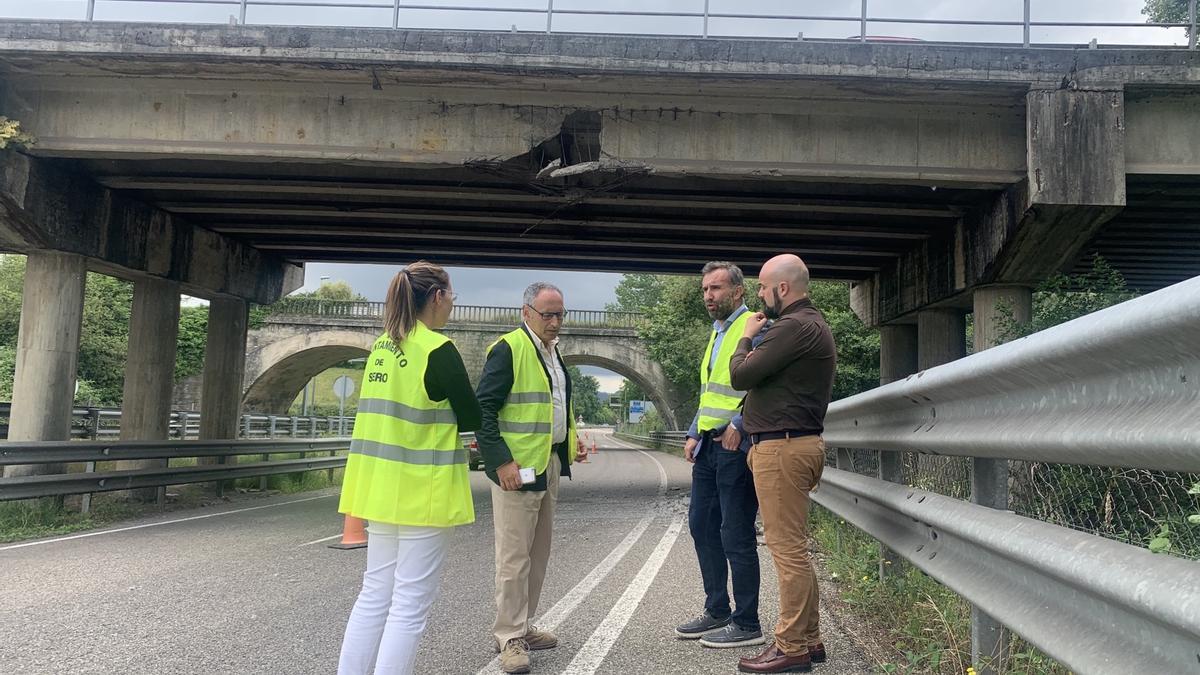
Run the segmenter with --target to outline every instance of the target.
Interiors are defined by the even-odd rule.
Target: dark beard
[[[777,289],[772,289],[774,305],[768,302],[764,302],[764,307],[763,312],[766,317],[771,320],[776,320],[780,318],[783,307],[782,304],[782,300]]]
[[[711,318],[714,320],[725,321],[733,312],[735,307],[732,301],[718,305],[715,310],[709,312]]]

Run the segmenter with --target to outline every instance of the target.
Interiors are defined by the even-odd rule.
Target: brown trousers
[[[826,445],[820,436],[804,436],[795,438],[763,441],[752,446],[748,460],[751,469],[763,519],[765,542],[772,555],[777,571],[780,599],[780,616],[775,631],[775,643],[781,651],[790,656],[802,655],[820,642],[817,582],[809,552],[809,533],[807,523],[810,501],[809,492],[818,485],[823,471]]]

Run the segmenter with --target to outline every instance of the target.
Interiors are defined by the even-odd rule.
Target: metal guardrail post
[[[314,417],[308,417],[309,425],[309,438],[316,438],[317,434],[317,419]]]
[[[1030,31],[1031,25],[1031,0],[1024,0],[1023,7],[1023,46],[1027,48],[1031,45]]]
[[[242,437],[249,439],[251,436],[252,423],[251,419],[251,415],[245,414],[242,417]]]
[[[96,408],[88,408],[88,436],[93,440],[99,440],[101,420],[101,411]]]
[[[248,0],[241,0],[240,8],[239,13],[239,25],[245,25],[246,21],[246,17]]]
[[[703,30],[702,37],[707,38],[709,35],[709,20],[710,0],[704,0],[703,19]]]
[[[548,3],[547,8],[547,14],[546,33],[549,34],[552,32],[553,6],[553,0],[547,0]]]
[[[88,0],[87,7],[87,13],[86,20],[90,22],[94,20],[95,0]]]
[[[395,0],[393,8],[393,16],[392,29],[399,29],[399,17],[401,5],[400,0]]]
[[[277,435],[276,433],[277,417],[274,415],[268,415],[268,439],[275,439]],[[260,492],[266,492],[268,488],[268,476],[263,475],[260,479],[259,488]],[[270,453],[266,453],[261,456],[263,462],[270,461]]]
[[[1188,48],[1194,51],[1197,47],[1197,0],[1190,0],[1188,8],[1189,37]]]
[[[860,25],[860,37],[859,35],[860,42],[866,42],[867,34],[867,22],[868,0],[862,0],[861,6]]]

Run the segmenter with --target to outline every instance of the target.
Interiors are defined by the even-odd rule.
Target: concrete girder
[[[153,277],[179,283],[183,292],[201,297],[236,297],[269,304],[303,284],[303,268],[262,253],[214,232],[190,224],[171,214],[101,186],[86,176],[58,168],[53,162],[9,150],[0,157],[0,248],[19,252],[54,251],[84,256],[95,269],[124,278]]]

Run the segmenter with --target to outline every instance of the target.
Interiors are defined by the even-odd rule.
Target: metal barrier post
[[[90,22],[94,20],[95,0],[88,0],[87,9],[87,15],[86,20]]]
[[[1197,0],[1190,0],[1188,8],[1189,36],[1188,48],[1194,51],[1197,47]]]
[[[553,0],[547,0],[548,4],[547,9],[547,14],[546,33],[548,34],[552,32],[553,4]]]
[[[1030,47],[1031,42],[1030,38],[1031,16],[1031,0],[1024,0],[1023,27],[1023,46],[1027,48]]]
[[[709,35],[709,20],[710,0],[704,0],[703,21],[703,32],[702,36],[706,39]]]
[[[268,438],[272,439],[276,439],[276,431],[277,417],[274,415],[268,415]],[[259,488],[260,492],[265,492],[268,488],[268,476],[263,475],[260,479]],[[270,461],[270,453],[266,453],[262,455],[263,462]]]
[[[867,36],[867,22],[868,0],[862,0],[861,6],[860,25],[860,41],[865,43]]]
[[[241,0],[239,15],[239,25],[245,25],[246,21],[246,17],[247,7],[248,0]]]
[[[401,5],[400,0],[395,0],[393,7],[393,16],[392,29],[398,29],[399,25],[399,16]]]

